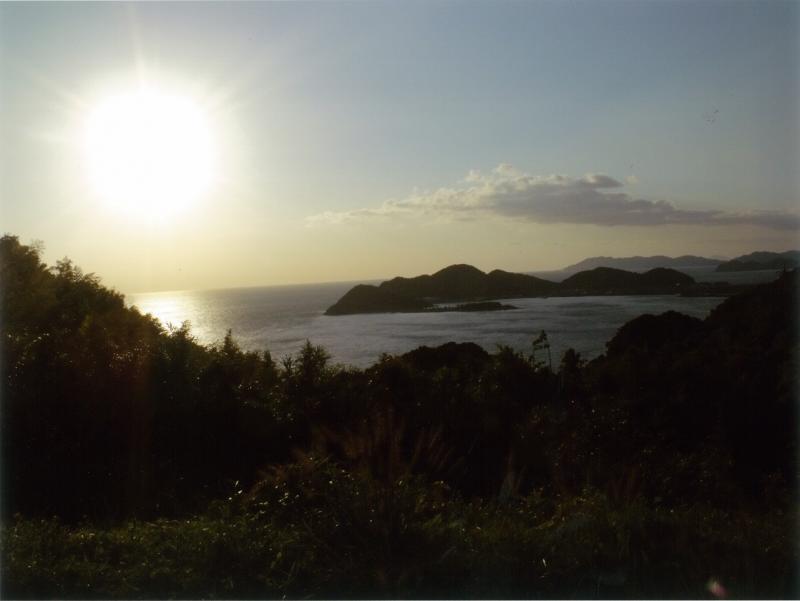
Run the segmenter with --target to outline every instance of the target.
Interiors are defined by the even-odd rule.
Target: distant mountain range
[[[759,251],[737,257],[729,261],[723,262],[718,265],[715,271],[720,272],[731,272],[765,270],[772,270],[791,269],[800,266],[800,251],[794,250],[779,253],[763,251]]]
[[[727,260],[688,255],[676,257],[670,257],[661,255],[651,256],[614,257],[599,256],[588,258],[562,269],[566,272],[574,272],[591,269],[598,267],[609,267],[626,270],[641,271],[662,267],[675,269],[705,267],[715,267],[717,272],[725,272],[790,269],[800,266],[800,251],[792,250],[781,253],[759,251],[737,257],[731,260]]]
[[[383,312],[417,312],[437,310],[436,304],[454,302],[480,302],[492,299],[556,296],[647,294],[672,294],[694,290],[698,286],[690,276],[669,268],[656,268],[641,274],[603,266],[577,273],[559,283],[528,275],[497,270],[486,273],[470,265],[459,264],[447,267],[431,275],[423,275],[411,278],[396,277],[378,285],[356,285],[326,311],[326,315],[336,315]],[[493,310],[510,307],[488,305],[462,306],[457,310]]]
[[[713,267],[725,262],[722,260],[691,255],[685,255],[677,257],[658,255],[654,256],[610,257],[601,256],[588,258],[564,268],[563,271],[571,272],[592,269],[598,267],[610,267],[636,271],[664,267],[677,269],[689,267]]]

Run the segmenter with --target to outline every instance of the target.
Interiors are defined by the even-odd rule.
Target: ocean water
[[[555,363],[570,346],[588,359],[604,353],[606,343],[626,321],[643,314],[659,314],[672,309],[702,319],[724,299],[713,297],[684,298],[669,295],[514,299],[502,301],[517,306],[516,310],[479,313],[434,313],[325,316],[324,311],[355,284],[343,283],[198,291],[154,292],[127,295],[127,302],[156,317],[164,324],[178,325],[189,320],[195,338],[202,343],[219,343],[229,328],[243,349],[268,350],[277,358],[296,353],[307,340],[326,348],[334,362],[362,367],[372,364],[382,353],[401,354],[422,345],[437,345],[452,341],[477,343],[492,352],[500,345],[507,345],[518,350],[529,351],[533,340],[541,330],[547,331]],[[774,272],[751,272],[750,276],[732,274],[737,282],[765,281],[775,277]]]

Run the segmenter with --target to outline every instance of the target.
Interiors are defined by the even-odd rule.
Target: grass
[[[268,493],[246,503],[236,498],[216,504],[205,514],[184,520],[132,521],[109,527],[90,524],[66,525],[54,519],[17,519],[2,529],[3,591],[5,597],[54,598],[156,598],[457,597],[593,598],[607,596],[626,598],[708,597],[708,582],[718,580],[734,598],[785,597],[793,595],[792,575],[796,557],[792,516],[776,513],[756,517],[732,514],[705,507],[670,508],[648,505],[640,499],[619,503],[594,490],[563,500],[537,494],[507,502],[468,502],[448,495],[446,490],[412,481],[394,484],[389,505],[377,502],[388,494],[381,486],[328,465],[317,465],[313,476],[266,487]],[[324,483],[328,494],[319,494]]]

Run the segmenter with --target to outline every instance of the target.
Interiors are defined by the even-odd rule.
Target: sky
[[[800,7],[796,2],[633,1],[563,2],[500,2],[0,3],[0,224],[24,242],[42,240],[47,263],[66,256],[122,292],[363,280],[433,272],[454,262],[517,271],[557,269],[589,256],[672,255],[735,256],[757,250],[800,248],[798,72]],[[152,128],[99,126],[100,144],[87,132],[110,105],[124,122],[141,123],[109,98],[134,98],[144,88],[154,98],[177,98]],[[156,171],[143,185],[124,172],[125,164],[138,161]],[[120,148],[119,127],[136,141]],[[202,136],[188,116],[202,119]]]

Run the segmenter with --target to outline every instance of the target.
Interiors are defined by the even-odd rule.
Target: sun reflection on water
[[[149,314],[158,319],[165,328],[178,328],[186,321],[190,321],[192,334],[199,342],[206,343],[214,342],[214,337],[207,329],[201,316],[205,313],[205,309],[195,294],[191,292],[175,291],[171,292],[159,292],[131,295],[130,299],[133,305],[137,307],[142,314]]]

